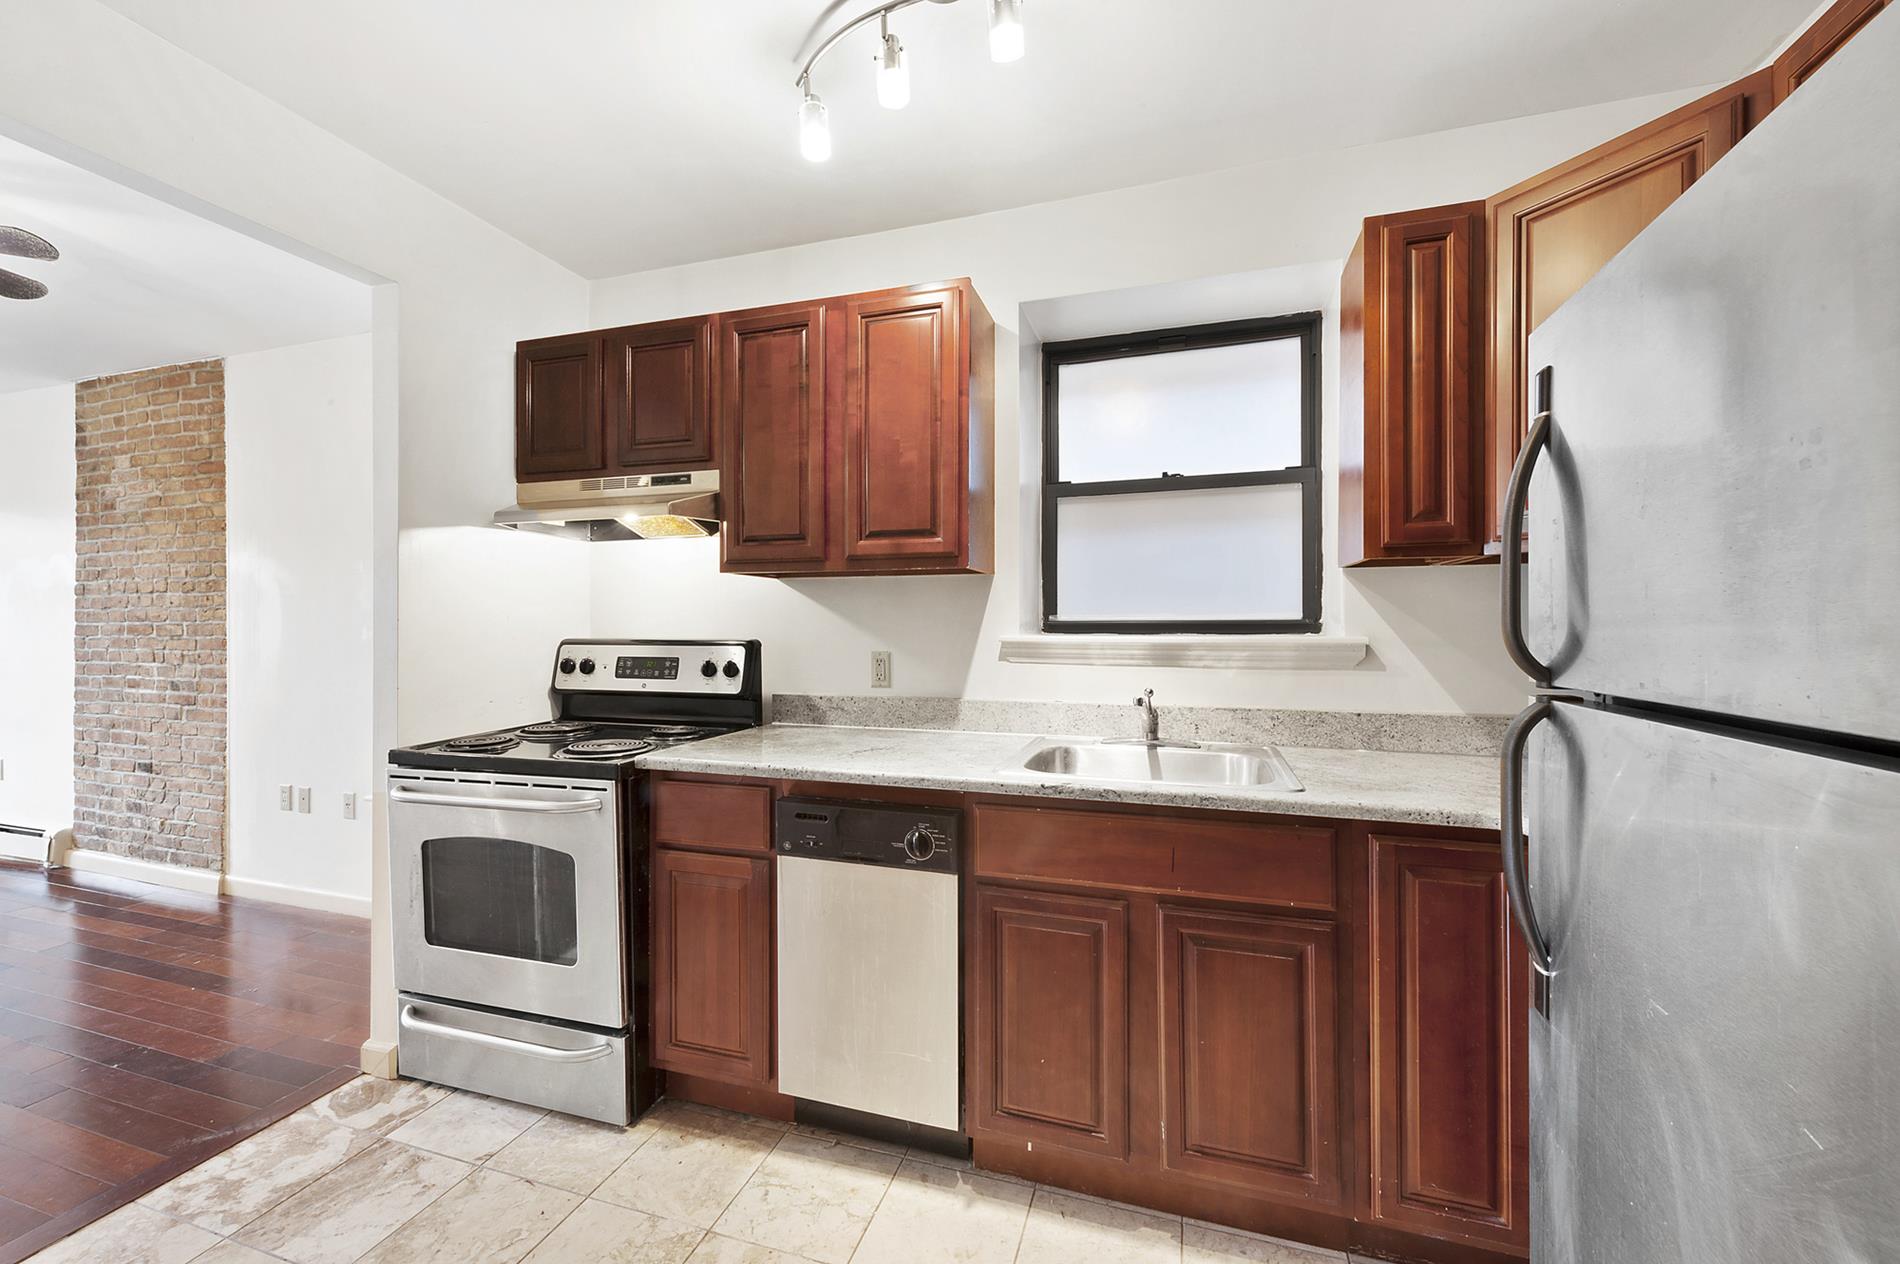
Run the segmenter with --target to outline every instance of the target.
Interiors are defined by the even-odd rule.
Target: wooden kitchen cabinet
[[[968,280],[887,290],[727,315],[721,319],[721,420],[725,454],[724,496],[727,507],[723,570],[768,575],[986,572],[993,566],[993,323]]]
[[[1771,68],[1773,99],[1777,104],[1801,85],[1887,6],[1892,0],[1839,0],[1817,19],[1776,58]]]
[[[519,482],[578,478],[602,472],[605,464],[605,447],[601,421],[601,341],[596,335],[585,334],[519,342],[516,354],[516,475]]]
[[[722,479],[722,570],[770,573],[793,567],[820,568],[831,550],[827,519],[827,306],[822,303],[788,305],[725,315],[719,322],[721,376],[720,421],[725,457]]]
[[[1419,564],[1480,560],[1487,540],[1485,371],[1485,204],[1472,202],[1368,218],[1349,258],[1341,285],[1342,395],[1341,556],[1345,565]]]
[[[1339,1086],[1336,932],[1332,926],[1273,916],[1162,905],[1158,911],[1163,1163],[1173,1171],[1323,1205],[1336,1205],[1343,1197],[1338,1122]]]
[[[522,342],[516,346],[516,476],[518,482],[554,481],[709,468],[715,457],[712,405],[712,317],[702,317]]]
[[[715,451],[713,407],[713,318],[698,318],[611,329],[603,335],[603,393],[605,444],[611,473],[630,473],[709,469],[714,465]]]
[[[974,1127],[1120,1159],[1128,1153],[1128,902],[1111,896],[1058,895],[979,885],[973,898],[976,938],[968,947],[972,981],[970,1108]]]
[[[774,975],[772,859],[768,856],[725,855],[660,847],[653,850],[651,868],[651,1059],[654,1067],[732,1083],[765,1086],[773,1079],[773,1009]]]
[[[1371,1217],[1379,1223],[1436,1237],[1522,1251],[1528,1248],[1528,956],[1512,925],[1496,844],[1378,832],[1369,834],[1370,1033],[1371,1039]]]
[[[1745,80],[1709,95],[1529,179],[1487,201],[1491,301],[1489,395],[1487,540],[1498,540],[1503,489],[1529,424],[1529,382],[1537,367],[1529,363],[1529,335],[1737,142],[1746,127],[1749,82]]]

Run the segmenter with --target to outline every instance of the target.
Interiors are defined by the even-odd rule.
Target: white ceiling
[[[796,153],[796,66],[822,28],[872,7],[872,0],[344,0],[298,5],[238,0],[105,0],[114,8],[589,277],[886,229],[1327,149],[1710,83],[1748,71],[1811,11],[1812,0],[1024,0],[1029,54],[1010,66],[989,63],[982,0],[910,8],[893,19],[912,59],[913,103],[901,113],[878,109],[873,84],[874,27],[853,34],[821,67],[815,86],[829,105],[836,157],[826,166],[807,165]]]
[[[369,324],[369,289],[363,284],[0,135],[0,223],[23,227],[49,240],[62,253],[58,261],[42,262],[0,256],[0,267],[40,279],[51,292],[35,301],[0,299],[0,394],[158,365],[264,349],[367,331]]]

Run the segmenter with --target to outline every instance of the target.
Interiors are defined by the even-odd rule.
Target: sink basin
[[[1226,744],[1191,746],[1051,742],[1037,745],[1023,758],[1021,768],[1028,772],[1085,780],[1164,785],[1224,787],[1287,791],[1303,789],[1279,751],[1273,748]]]

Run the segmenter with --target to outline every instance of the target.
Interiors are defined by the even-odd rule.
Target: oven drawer
[[[409,994],[399,994],[398,1069],[405,1076],[617,1125],[631,1123],[631,1050],[629,1037],[503,1015]]]

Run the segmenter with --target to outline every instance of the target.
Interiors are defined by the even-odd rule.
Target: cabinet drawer
[[[1260,903],[1323,912],[1335,911],[1338,905],[1334,830],[1320,827],[1276,826],[1188,817],[979,804],[973,811],[975,872],[978,877],[1102,887]]]
[[[655,844],[730,851],[771,851],[772,790],[763,785],[668,780],[659,781],[653,787],[652,831]]]

